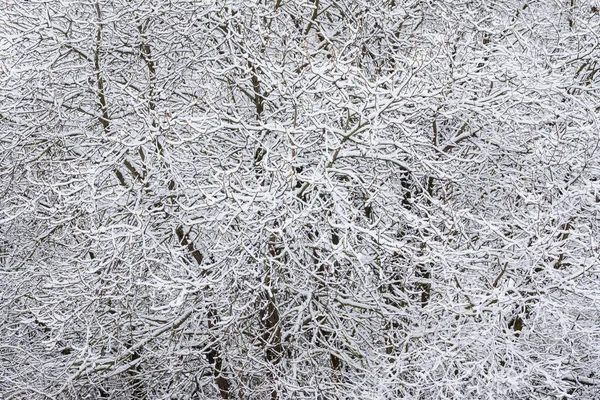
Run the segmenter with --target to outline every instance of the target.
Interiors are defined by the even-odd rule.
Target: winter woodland
[[[600,1],[587,0],[1,0],[0,5],[0,396],[4,399],[148,399],[316,400],[453,399],[600,399]]]

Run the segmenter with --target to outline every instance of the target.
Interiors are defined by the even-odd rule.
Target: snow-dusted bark
[[[505,399],[596,398],[600,389],[599,230],[600,195],[598,33],[600,29],[600,5],[593,1],[294,1],[47,0],[35,2],[6,0],[0,18],[0,394],[8,398],[411,399]]]

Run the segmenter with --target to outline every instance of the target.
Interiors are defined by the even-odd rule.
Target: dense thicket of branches
[[[600,122],[600,4],[586,0],[411,1],[331,0],[82,0],[3,0],[0,21],[0,390],[4,398],[101,399],[569,399],[591,399],[600,397],[600,256]]]

